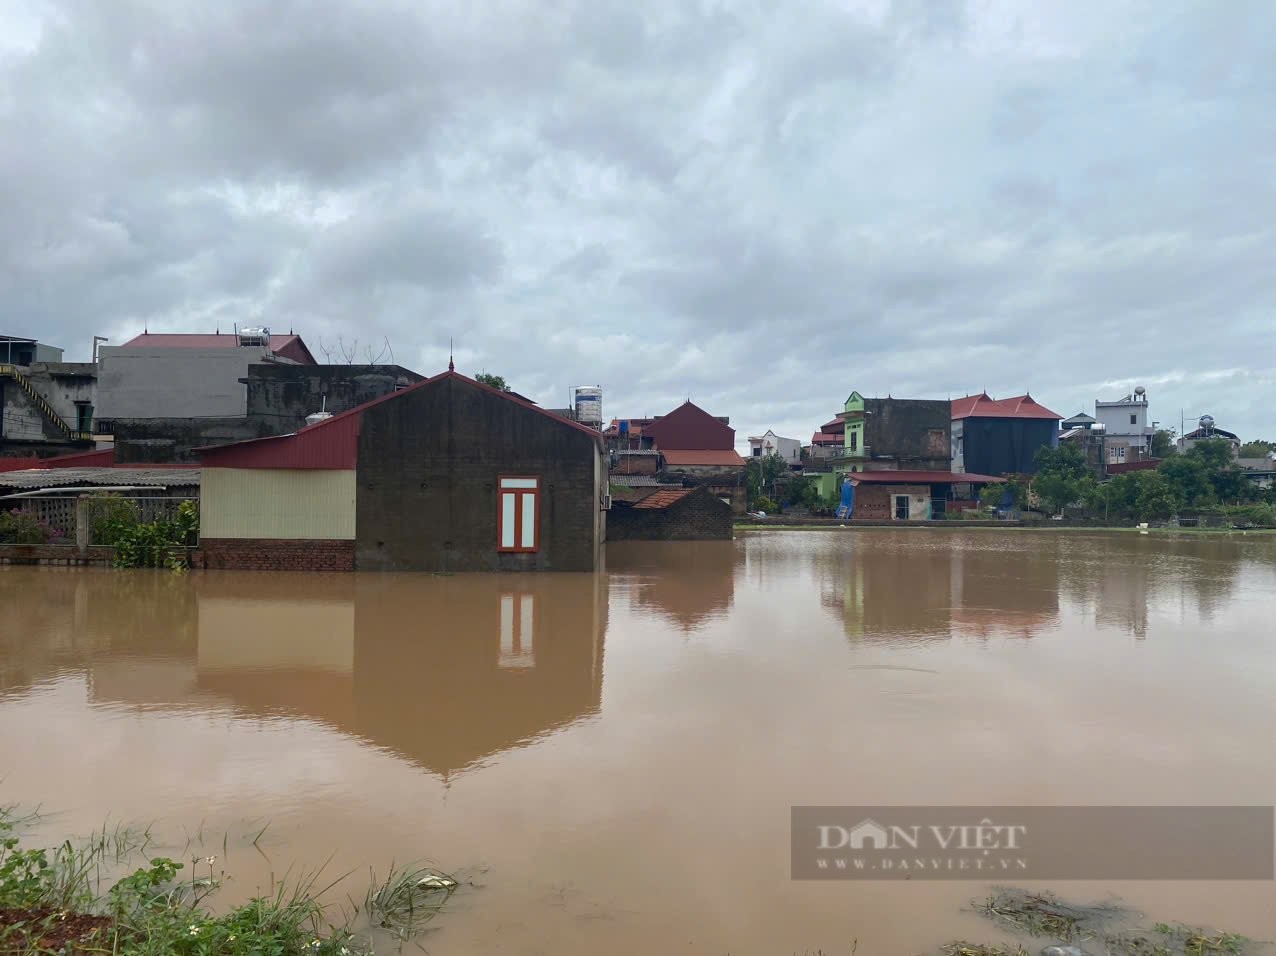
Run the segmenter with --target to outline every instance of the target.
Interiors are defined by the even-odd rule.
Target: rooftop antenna
[[[451,337],[449,339],[449,363],[448,368],[449,372],[455,371],[455,368],[453,358],[453,341]]]

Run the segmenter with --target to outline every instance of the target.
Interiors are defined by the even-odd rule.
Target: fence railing
[[[198,498],[187,496],[125,496],[104,494],[71,496],[67,495],[0,499],[0,544],[53,544],[84,548],[96,545],[114,545],[118,537],[130,528],[163,520],[176,520],[183,503],[192,502],[198,507]],[[197,532],[194,540],[188,543],[193,546],[197,543]]]

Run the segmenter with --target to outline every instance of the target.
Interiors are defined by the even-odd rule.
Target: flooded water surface
[[[421,858],[470,879],[426,938],[430,953],[844,953],[930,953],[951,937],[996,938],[965,906],[988,889],[978,882],[795,882],[790,880],[789,809],[794,805],[1272,805],[1276,795],[1276,539],[1235,537],[1166,538],[1113,533],[858,530],[748,533],[732,542],[610,544],[605,573],[562,575],[326,575],[120,572],[35,568],[0,568],[0,802],[44,806],[50,833],[86,833],[108,820],[146,825],[172,845],[214,847],[241,898],[292,866],[354,871],[344,892],[360,897],[368,869]],[[1118,896],[1153,919],[1198,923],[1266,939],[1276,937],[1276,894],[1271,883],[1074,883],[1052,887],[1073,898]]]

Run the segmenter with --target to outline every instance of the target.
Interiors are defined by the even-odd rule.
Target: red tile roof
[[[1000,400],[994,400],[985,393],[981,393],[953,400],[951,404],[951,418],[958,419],[973,417],[996,418],[1044,419],[1061,420],[1061,416],[1036,402],[1028,394]]]
[[[832,444],[841,445],[844,443],[844,435],[822,431],[818,431],[813,434],[811,441],[812,445]]]
[[[667,465],[673,466],[744,466],[744,459],[733,449],[661,449],[661,453],[664,457]]]
[[[899,470],[901,471],[878,471],[853,473],[848,476],[854,484],[865,483],[886,484],[983,483],[994,483],[1005,482],[1004,478],[973,473],[962,473],[943,471]]]
[[[563,426],[575,429],[587,434],[598,444],[602,444],[602,435],[594,429],[559,416],[511,393],[493,388],[450,370],[439,375],[421,380],[406,388],[377,398],[287,435],[275,436],[195,449],[205,467],[263,468],[348,470],[356,468],[358,438],[362,415],[368,408],[390,401],[444,379],[454,378],[545,416]]]
[[[238,337],[232,333],[218,334],[179,333],[143,333],[124,343],[124,347],[193,348],[229,348],[238,347]],[[271,334],[269,347],[271,352],[302,364],[313,365],[317,363],[299,335],[291,334]]]
[[[697,489],[691,488],[658,491],[636,502],[632,507],[639,509],[659,510],[664,509],[693,493]]]
[[[845,420],[835,417],[834,419],[826,423],[819,428],[821,432],[835,435],[844,434],[845,428]]]

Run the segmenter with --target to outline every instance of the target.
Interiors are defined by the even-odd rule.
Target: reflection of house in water
[[[204,579],[200,589],[199,684],[252,711],[281,711],[320,720],[398,754],[444,776],[600,711],[606,580],[594,573],[532,576],[467,575],[462,577],[382,576],[295,576],[262,578],[234,577]]]
[[[1181,617],[1191,608],[1205,622],[1230,599],[1240,570],[1243,544],[1236,539],[1182,538],[1154,538],[1150,536],[1114,535],[1096,539],[1093,547],[1064,563],[1064,588],[1070,599],[1093,612],[1096,626],[1116,628],[1138,638],[1146,638],[1149,626],[1149,606],[1176,607]]]
[[[0,571],[0,593],[4,593],[4,626],[0,628],[0,697],[67,674],[86,676],[95,696],[113,697],[116,687],[125,692],[120,699],[146,703],[168,702],[182,697],[175,687],[194,685],[195,597],[188,580],[172,575],[78,569],[74,571],[12,567]]]
[[[671,619],[683,630],[690,631],[700,628],[710,621],[725,615],[733,603],[737,562],[740,554],[735,542],[727,540],[667,542],[647,541],[625,541],[608,545],[607,566],[614,587],[627,594],[636,606],[657,611]]]
[[[1029,637],[1058,620],[1058,570],[1054,552],[1043,553],[1035,548],[1009,557],[1004,547],[983,547],[964,541],[958,546],[919,547],[918,540],[872,538],[849,553],[830,552],[822,556],[825,567],[816,571],[821,580],[822,604],[841,617],[848,637],[906,643],[947,639],[954,634],[979,637],[1006,636]]]

